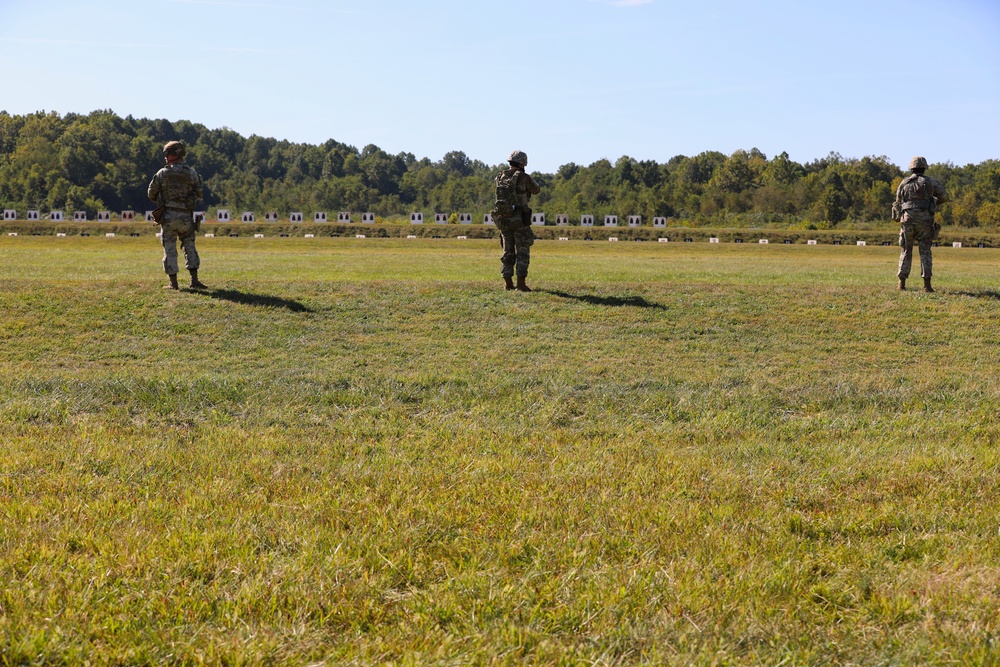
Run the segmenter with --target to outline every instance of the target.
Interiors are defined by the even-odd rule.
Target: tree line
[[[365,211],[387,218],[416,211],[485,213],[493,206],[493,177],[505,164],[488,165],[455,150],[434,161],[408,153],[390,154],[371,144],[360,150],[332,139],[315,146],[253,135],[247,138],[228,128],[211,129],[191,121],[122,117],[107,109],[85,114],[45,112],[14,116],[0,110],[0,203],[4,208],[98,212],[147,209],[146,187],[151,176],[163,163],[160,147],[168,140],[181,139],[188,145],[188,161],[205,180],[205,206],[258,211]],[[604,158],[589,165],[565,164],[552,174],[532,173],[543,189],[532,205],[550,216],[566,213],[575,221],[583,214],[665,216],[680,224],[736,227],[781,226],[817,229],[888,222],[895,189],[905,173],[885,157],[844,158],[837,152],[804,164],[791,160],[786,152],[770,158],[755,148],[726,155],[712,150],[693,156],[678,155],[663,163],[623,156],[612,162]],[[928,173],[944,183],[952,200],[940,210],[941,223],[970,227],[1000,228],[1000,160],[988,160],[977,165],[932,164]]]

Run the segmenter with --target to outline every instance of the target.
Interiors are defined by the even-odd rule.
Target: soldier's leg
[[[926,280],[932,278],[932,249],[933,229],[931,224],[922,224],[917,228],[916,235],[916,240],[921,263],[921,276]]]
[[[533,238],[521,236],[517,240],[515,267],[515,272],[518,277],[527,277],[530,263],[530,249],[533,242]]]
[[[192,228],[183,232],[179,237],[185,258],[185,268],[189,271],[197,271],[200,267],[200,258],[196,249],[195,240],[196,234]]]
[[[503,243],[503,253],[501,259],[502,269],[500,275],[506,279],[511,278],[514,274],[516,257],[514,233],[510,232],[502,231],[501,235]]]
[[[516,268],[517,282],[516,289],[520,291],[527,292],[533,291],[526,284],[526,280],[530,262],[530,248],[534,241],[534,236],[530,227],[518,231],[516,238]]]
[[[172,289],[177,289],[176,276],[178,269],[177,235],[173,225],[169,223],[164,223],[161,227],[162,236],[161,241],[164,249],[163,266],[165,272],[170,278],[170,285],[166,287]]]
[[[901,252],[899,260],[897,276],[901,281],[905,281],[908,277],[911,269],[914,238],[914,231],[912,226],[902,225],[899,236],[899,244],[901,248]]]

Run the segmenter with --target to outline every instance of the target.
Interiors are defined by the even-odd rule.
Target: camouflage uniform
[[[167,275],[176,275],[178,271],[178,260],[177,241],[180,240],[185,257],[186,264],[185,268],[190,271],[197,271],[200,266],[200,259],[195,246],[195,237],[199,227],[192,218],[196,203],[203,198],[203,187],[201,178],[193,168],[180,161],[163,167],[155,174],[148,187],[148,198],[167,209],[161,222],[162,240],[164,251],[163,266]]]
[[[917,243],[921,265],[921,276],[928,282],[932,276],[932,242],[936,234],[934,219],[935,206],[948,200],[943,184],[920,173],[914,173],[903,180],[897,188],[895,202],[893,206],[893,219],[902,223],[898,241],[901,248],[897,277],[904,281],[908,278],[911,267],[914,243]],[[910,166],[920,163],[915,157]],[[922,163],[926,169],[925,159]]]
[[[519,213],[514,216],[499,219],[494,221],[501,234],[504,252],[501,258],[502,269],[501,276],[508,279],[516,274],[520,278],[527,277],[530,260],[530,248],[535,239],[530,223],[525,223]],[[501,178],[508,177],[518,170],[520,173],[515,190],[516,194],[516,203],[518,211],[528,209],[531,195],[540,193],[540,188],[530,176],[522,170],[512,168],[500,173],[494,181],[499,182]]]

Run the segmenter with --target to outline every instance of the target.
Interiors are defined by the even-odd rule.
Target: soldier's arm
[[[533,195],[540,193],[540,188],[534,180],[525,172],[523,174],[525,181],[525,186],[528,193]]]
[[[943,185],[935,181],[934,194],[938,204],[941,204],[949,200],[948,196]]]
[[[147,191],[147,196],[151,201],[156,202],[161,189],[161,184],[157,174],[153,177],[148,186]]]
[[[193,186],[195,197],[196,202],[203,200],[203,182],[200,176],[197,172],[193,172],[194,180]]]

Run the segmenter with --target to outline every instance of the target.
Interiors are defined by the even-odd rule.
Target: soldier
[[[190,273],[192,289],[207,289],[198,279],[200,259],[195,246],[195,239],[200,223],[194,220],[193,213],[197,203],[203,196],[202,180],[193,168],[183,162],[187,149],[181,141],[170,141],[162,148],[166,165],[155,174],[148,187],[148,198],[158,204],[157,221],[161,227],[164,252],[163,265],[170,282],[163,288],[178,290],[178,255],[176,243],[180,240],[185,257],[186,268]]]
[[[912,158],[909,165],[912,174],[903,180],[897,188],[895,201],[892,207],[892,219],[901,223],[899,238],[901,252],[898,268],[898,290],[905,290],[905,284],[910,272],[914,241],[918,244],[921,268],[925,292],[934,292],[931,284],[932,274],[932,242],[937,236],[941,226],[933,221],[936,206],[948,200],[944,187],[936,180],[923,174],[929,165],[924,157],[917,156]]]
[[[524,171],[527,163],[527,157],[524,152],[517,150],[512,152],[508,159],[510,168],[497,175],[495,179],[497,202],[493,210],[494,221],[501,233],[501,244],[504,250],[501,260],[502,267],[501,274],[504,280],[506,290],[531,291],[526,282],[530,260],[530,247],[535,239],[531,226],[531,210],[529,206],[530,196],[540,193],[540,186]],[[517,281],[516,287],[512,279],[516,272]]]

